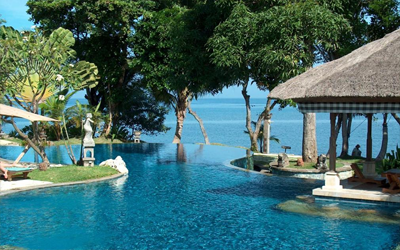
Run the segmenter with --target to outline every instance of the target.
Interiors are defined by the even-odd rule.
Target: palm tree
[[[264,151],[263,150],[263,134],[264,126],[262,123],[257,139],[258,142],[260,147],[260,152]],[[269,138],[270,141],[274,141],[280,144],[280,139],[273,135],[272,134]],[[256,122],[254,121],[251,122],[251,123],[254,127],[256,126]],[[248,131],[244,131],[244,133],[249,134],[249,132]]]
[[[63,120],[63,115],[65,111],[66,106],[69,100],[77,91],[74,91],[68,94],[67,95],[68,90],[64,90],[60,92],[48,98],[47,98],[45,102],[40,104],[40,107],[44,115],[45,114],[54,119],[61,121]],[[61,140],[62,132],[62,127],[61,129],[62,124],[59,122],[54,122],[54,126],[52,128],[54,129],[54,133],[57,141]]]

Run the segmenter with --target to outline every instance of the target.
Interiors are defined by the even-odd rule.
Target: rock
[[[39,170],[42,171],[46,171],[48,168],[49,164],[45,162],[41,162],[39,165]]]
[[[303,162],[302,158],[298,158],[297,161],[296,166],[304,166],[304,162]]]
[[[102,162],[101,161],[100,166],[109,166],[115,169],[119,172],[124,174],[128,174],[129,171],[128,170],[126,167],[126,164],[120,156],[117,156],[115,159],[115,160],[110,159]]]
[[[308,203],[315,203],[315,198],[313,196],[307,195],[299,195],[295,197],[297,198],[295,199],[299,199],[297,200],[302,201]]]

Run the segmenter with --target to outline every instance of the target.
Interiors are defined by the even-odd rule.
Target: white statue
[[[91,120],[92,116],[91,112],[86,114],[86,119],[84,120],[84,124],[83,129],[84,127],[85,134],[83,142],[84,147],[85,146],[90,146],[94,147],[95,145],[95,143],[93,139],[93,131],[91,123],[93,123],[93,120]]]

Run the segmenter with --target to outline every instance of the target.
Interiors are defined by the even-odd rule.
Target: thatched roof
[[[43,116],[29,112],[28,112],[24,110],[9,106],[1,104],[0,105],[0,116],[16,117],[20,118],[24,118],[31,121],[59,121],[54,119]]]
[[[311,69],[302,74],[291,79],[273,89],[269,95],[270,98],[279,99],[291,99],[297,102],[311,101],[322,102],[400,102],[400,29],[387,35],[383,38],[370,43],[339,59],[324,64]]]

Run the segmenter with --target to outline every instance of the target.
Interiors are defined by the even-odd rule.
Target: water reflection
[[[113,189],[118,192],[122,190],[123,190],[124,186],[125,186],[129,176],[127,175],[123,175],[125,176],[122,176],[116,179],[111,181],[111,183],[110,183]]]

